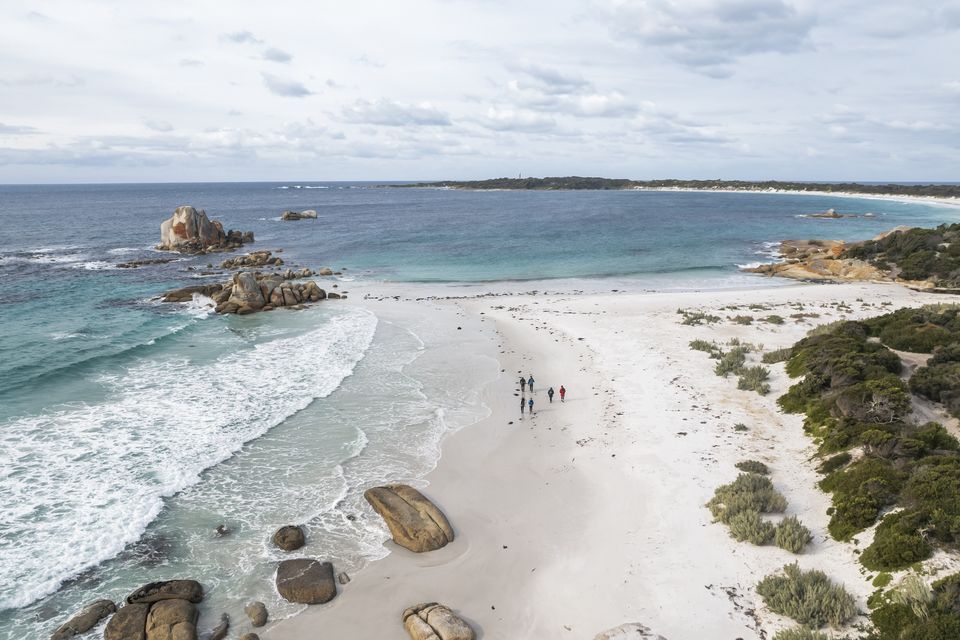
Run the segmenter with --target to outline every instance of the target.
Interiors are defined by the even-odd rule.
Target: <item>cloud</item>
[[[46,74],[25,74],[17,77],[0,78],[0,86],[19,87],[44,86],[49,86],[62,88],[77,87],[85,85],[84,79],[73,74],[64,76],[54,76]]]
[[[292,56],[286,52],[276,48],[270,47],[263,52],[262,56],[264,60],[280,63],[287,63],[292,60]]]
[[[10,125],[0,122],[0,135],[27,135],[39,133],[40,131],[34,127],[21,125]]]
[[[535,64],[518,64],[511,67],[524,74],[532,81],[534,86],[547,93],[567,94],[576,92],[591,87],[590,83],[583,79],[571,74],[566,74],[557,69],[545,67]]]
[[[382,68],[386,66],[386,64],[380,61],[372,59],[365,54],[363,54],[354,60],[359,64],[375,68]]]
[[[184,58],[179,61],[180,66],[185,67],[200,67],[204,66],[204,62],[196,59],[190,58]]]
[[[313,95],[309,89],[299,82],[292,80],[281,78],[272,74],[263,73],[262,78],[265,85],[273,94],[284,97],[303,97]]]
[[[171,132],[174,128],[172,124],[166,121],[145,119],[143,124],[148,128],[154,131],[161,132]]]
[[[567,74],[555,69],[534,65],[516,65],[512,67],[523,74],[520,78],[508,82],[506,99],[523,108],[539,111],[559,113],[581,117],[621,117],[635,114],[638,107],[617,91],[605,92],[599,91],[589,82],[571,74]]]
[[[246,30],[241,31],[221,34],[221,39],[225,41],[241,44],[259,44],[263,42],[254,36],[254,34]]]
[[[346,107],[342,110],[342,117],[346,122],[392,126],[408,126],[412,125],[429,126],[446,126],[451,124],[451,120],[447,114],[427,103],[422,103],[418,105],[407,105],[385,99],[374,101],[358,100],[354,105]]]
[[[524,110],[490,107],[484,116],[477,121],[484,127],[496,131],[508,131],[534,133],[539,132],[546,132],[552,130],[557,126],[553,118],[540,113]]]
[[[607,16],[611,30],[618,37],[661,52],[666,57],[703,75],[720,78],[733,75],[735,62],[742,57],[765,53],[793,53],[808,47],[810,31],[815,24],[815,18],[799,11],[785,0],[627,0],[616,4]]]

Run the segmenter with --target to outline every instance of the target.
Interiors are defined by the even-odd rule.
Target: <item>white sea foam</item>
[[[116,255],[125,254],[141,251],[141,248],[133,247],[121,247],[108,250],[108,253]]]
[[[70,265],[74,268],[78,268],[86,270],[105,270],[118,268],[113,263],[102,261],[98,261],[77,262]]]
[[[305,334],[269,340],[202,365],[185,358],[145,360],[130,367],[123,376],[102,377],[107,399],[97,404],[79,403],[0,423],[0,467],[10,471],[0,490],[0,609],[25,606],[55,589],[68,578],[119,553],[128,544],[136,540],[163,507],[163,498],[196,483],[205,469],[232,456],[246,442],[257,437],[319,398],[331,394],[351,372],[370,345],[378,322],[371,312],[352,310]]]

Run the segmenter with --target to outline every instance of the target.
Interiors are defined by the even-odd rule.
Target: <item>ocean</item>
[[[287,183],[0,186],[0,564],[0,640],[44,637],[84,603],[103,597],[118,600],[142,583],[174,577],[196,577],[209,589],[200,629],[211,627],[223,611],[241,617],[244,602],[261,599],[276,619],[299,609],[280,600],[272,586],[273,569],[282,552],[273,549],[269,537],[281,524],[302,524],[308,529],[308,554],[331,559],[348,573],[385,554],[386,529],[361,500],[364,488],[386,482],[420,483],[439,458],[443,435],[486,417],[481,390],[499,375],[495,334],[441,305],[366,303],[357,295],[302,310],[220,318],[204,303],[162,304],[155,297],[167,289],[223,278],[205,273],[227,256],[174,256],[155,250],[160,224],[181,203],[204,209],[227,228],[255,232],[254,249],[280,250],[286,264],[340,270],[321,286],[408,294],[439,291],[673,289],[775,286],[782,282],[739,272],[738,266],[772,260],[778,239],[790,238],[861,239],[899,225],[930,226],[957,219],[958,209],[925,203],[806,195],[611,191],[533,192],[382,188],[370,183]],[[319,219],[284,223],[278,216],[285,210],[316,209]],[[174,257],[171,263],[120,270],[120,261]],[[868,216],[825,220],[806,216],[829,209]],[[232,531],[225,539],[212,533],[220,523]]]

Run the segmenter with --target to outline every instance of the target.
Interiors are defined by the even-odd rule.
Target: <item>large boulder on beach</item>
[[[305,536],[302,528],[295,525],[286,525],[277,530],[274,534],[272,538],[273,543],[279,548],[285,551],[294,551],[304,546],[305,542]]]
[[[454,534],[451,526],[443,512],[417,490],[407,485],[395,484],[368,489],[364,494],[366,500],[385,521],[395,542],[399,545],[418,553],[439,549],[454,540]]]
[[[198,617],[198,610],[192,602],[182,599],[170,599],[154,603],[150,608],[145,627],[146,640],[197,640],[196,624]]]
[[[289,602],[304,604],[321,604],[332,600],[337,594],[333,567],[331,563],[308,558],[299,558],[283,561],[279,564],[276,579],[276,586],[280,595]]]
[[[446,606],[436,603],[422,603],[406,609],[402,614],[404,628],[413,640],[475,640],[475,634],[472,628],[462,619]]]
[[[222,224],[218,221],[210,221],[204,210],[198,210],[191,206],[179,206],[174,212],[170,219],[164,221],[161,225],[161,241],[158,248],[166,250],[201,249],[212,246],[219,246],[225,243],[226,237]]]
[[[103,640],[145,640],[146,636],[145,632],[146,622],[151,605],[147,603],[140,603],[136,604],[129,604],[120,608],[109,620],[104,631]]]
[[[84,608],[55,630],[51,636],[51,640],[65,640],[84,633],[96,626],[101,620],[117,610],[115,603],[110,600],[97,600]]]
[[[257,601],[248,603],[244,608],[244,611],[253,627],[261,627],[265,625],[268,619],[268,612],[264,603]]]
[[[183,599],[195,604],[202,601],[204,596],[202,584],[193,580],[170,580],[150,583],[133,592],[126,599],[128,604],[151,603],[174,599]]]

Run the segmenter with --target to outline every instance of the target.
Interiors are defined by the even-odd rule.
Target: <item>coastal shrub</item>
[[[881,589],[889,585],[893,578],[892,574],[888,572],[881,572],[874,578],[871,584],[875,587]]]
[[[872,544],[865,549],[860,557],[861,562],[867,569],[883,571],[895,571],[904,569],[929,557],[932,552],[932,548],[923,537],[919,530],[925,523],[926,519],[924,515],[916,512],[899,512],[885,517],[878,526]]]
[[[954,640],[960,637],[960,574],[955,574],[934,582],[930,588],[918,574],[910,574],[894,589],[889,592],[886,602],[874,610],[870,616],[875,630],[868,640]]]
[[[960,362],[960,342],[951,342],[951,343],[935,348],[932,355],[925,365],[931,366],[953,362]]]
[[[774,535],[774,543],[781,548],[796,554],[801,552],[813,538],[810,530],[801,523],[797,517],[790,516],[783,519],[776,527]]]
[[[744,432],[749,430],[747,426],[743,423],[736,423],[733,427],[735,431],[742,432]]]
[[[943,404],[948,411],[955,416],[960,416],[960,362],[949,361],[918,368],[911,377],[909,381],[909,387],[912,392],[929,400]]]
[[[818,471],[823,474],[828,474],[845,466],[852,459],[852,455],[848,452],[844,451],[829,458],[819,465]]]
[[[775,314],[771,314],[760,319],[769,324],[780,325],[784,324],[785,321],[783,317]]]
[[[754,473],[742,473],[731,483],[717,487],[713,498],[706,505],[711,511],[715,520],[728,523],[732,517],[741,512],[751,510],[760,513],[782,513],[786,508],[787,504],[786,499],[782,494],[775,490],[769,478]]]
[[[901,501],[905,509],[923,514],[927,518],[924,527],[928,539],[949,544],[960,542],[960,459],[956,456],[930,456],[915,463],[912,474],[903,486]]]
[[[682,316],[681,324],[695,326],[705,324],[713,324],[721,321],[721,317],[698,311],[691,311],[680,309],[676,312]]]
[[[730,318],[735,324],[744,325],[751,325],[754,320],[754,316],[744,315],[738,315]]]
[[[908,474],[895,468],[890,461],[873,458],[862,458],[842,470],[834,471],[821,480],[819,484],[824,491],[832,492],[832,509],[828,530],[835,539],[845,541],[874,523],[882,509],[895,503],[906,480]]]
[[[755,460],[745,460],[736,463],[735,465],[739,470],[750,473],[765,475],[769,475],[769,469],[766,464]]]
[[[693,350],[705,352],[712,358],[716,359],[720,358],[721,354],[723,353],[721,348],[715,343],[716,342],[698,339],[690,342],[689,347]]]
[[[792,351],[792,347],[788,347],[767,352],[762,355],[761,360],[764,364],[774,364],[786,361],[790,358]]]
[[[737,374],[744,367],[746,356],[748,352],[746,348],[741,346],[735,346],[728,352],[722,353],[715,367],[715,372],[717,376],[725,377],[731,373]]]
[[[874,634],[869,636],[869,640],[900,640],[901,635],[904,631],[913,627],[920,621],[908,605],[892,603],[887,603],[875,609],[871,614],[871,621],[874,627]]]
[[[956,341],[960,335],[960,306],[951,304],[937,304],[914,308],[903,308],[893,312],[864,321],[871,335],[879,338],[882,343],[893,349],[918,353],[931,353],[938,347],[944,347]]]
[[[933,591],[917,573],[910,573],[902,579],[898,585],[888,593],[891,603],[907,606],[918,619],[928,619],[931,605],[934,601]]]
[[[748,541],[756,545],[765,545],[774,537],[775,529],[773,524],[762,519],[759,512],[751,509],[746,509],[730,517],[727,523],[730,535],[739,542]]]
[[[738,372],[738,389],[755,391],[761,395],[765,395],[769,393],[770,387],[766,381],[769,379],[769,369],[760,365],[744,367]]]
[[[856,600],[843,587],[832,583],[823,571],[813,570],[805,572],[795,563],[784,566],[781,574],[772,574],[766,577],[757,585],[756,590],[768,607],[776,613],[789,617],[803,625],[816,629],[828,624],[834,627],[841,627],[857,614]]]
[[[828,636],[820,632],[802,626],[779,631],[773,636],[773,640],[831,640]]]

